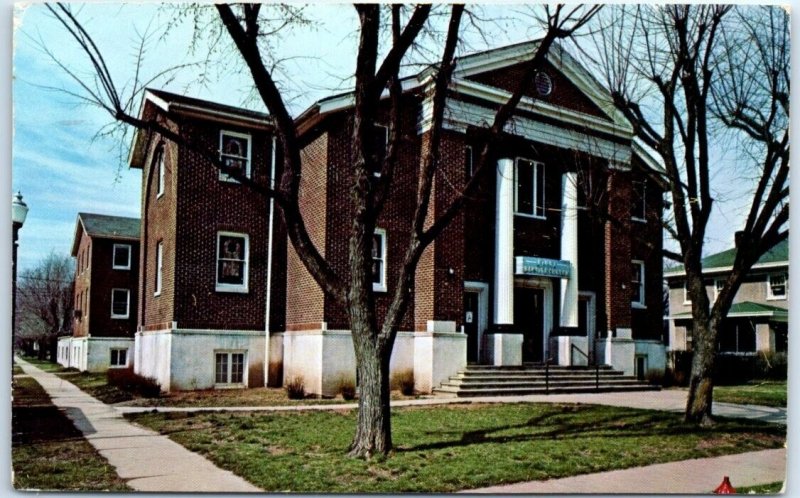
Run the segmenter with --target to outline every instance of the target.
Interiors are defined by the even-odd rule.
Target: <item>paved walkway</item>
[[[777,449],[711,458],[697,459],[618,470],[543,481],[533,481],[464,491],[464,493],[539,493],[556,494],[560,493],[579,494],[589,493],[608,494],[624,493],[631,494],[709,494],[721,483],[724,476],[729,476],[734,488],[764,484],[786,480],[786,449]]]
[[[116,469],[117,473],[135,491],[182,492],[260,492],[261,490],[229,471],[220,469],[201,456],[188,450],[156,432],[131,424],[124,419],[118,410],[97,400],[71,384],[16,357],[17,364],[43,387],[57,407],[62,408],[86,438]]]

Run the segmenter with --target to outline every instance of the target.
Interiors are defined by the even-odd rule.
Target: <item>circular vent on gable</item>
[[[541,96],[547,96],[551,94],[553,90],[553,82],[549,75],[541,71],[536,74],[534,81],[534,83],[537,93]]]

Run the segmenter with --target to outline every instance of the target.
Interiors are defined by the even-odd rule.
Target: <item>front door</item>
[[[479,292],[466,291],[464,294],[464,331],[467,336],[467,363],[478,363],[478,354],[479,302]]]
[[[523,288],[517,287],[514,294],[514,324],[516,329],[523,334],[522,361],[526,363],[544,361],[544,290],[537,288]]]

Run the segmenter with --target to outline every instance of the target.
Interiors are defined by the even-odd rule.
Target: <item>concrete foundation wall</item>
[[[663,373],[666,366],[666,349],[664,345],[657,341],[636,340],[635,343],[635,356],[646,356],[646,369],[645,374],[649,371],[656,371]]]
[[[414,356],[414,369],[415,391],[422,393],[429,393],[447,379],[466,367],[466,335],[459,333],[417,333],[415,337]]]
[[[77,369],[81,371],[98,372],[104,372],[110,368],[110,352],[111,348],[127,349],[126,361],[128,366],[132,364],[134,352],[134,340],[122,338],[86,337],[65,337],[58,340],[57,363],[64,367]]]

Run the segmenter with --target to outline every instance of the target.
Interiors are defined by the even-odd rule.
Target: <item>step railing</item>
[[[578,347],[574,344],[570,344],[571,348],[570,355],[572,359],[572,353],[576,351],[586,358],[587,366],[590,362],[590,359],[588,355]],[[596,391],[599,391],[599,363],[595,362],[595,383]]]

